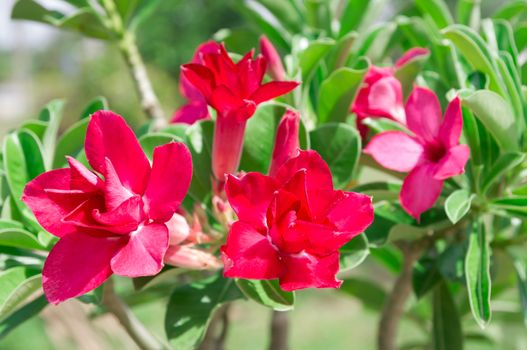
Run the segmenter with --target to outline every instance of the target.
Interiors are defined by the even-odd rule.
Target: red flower
[[[311,287],[322,288],[335,288],[340,286],[341,282],[335,278],[339,268],[339,248],[368,227],[373,219],[373,209],[370,197],[361,194],[333,189],[332,176],[328,166],[315,151],[296,151],[292,158],[286,160],[281,156],[289,154],[290,138],[298,140],[298,115],[289,110],[280,124],[274,154],[280,154],[272,160],[282,164],[272,177],[254,172],[249,173],[240,178],[229,175],[225,187],[227,198],[239,219],[231,227],[226,244],[221,248],[225,277],[252,279],[280,279],[281,288],[287,291]],[[286,147],[280,147],[281,140]]]
[[[379,163],[386,168],[397,171],[409,172],[403,183],[400,198],[403,208],[418,220],[421,213],[432,207],[440,194],[444,180],[450,177],[458,175],[464,172],[464,167],[469,157],[470,151],[467,146],[459,144],[463,122],[459,98],[456,98],[449,103],[443,120],[441,120],[441,107],[435,94],[430,90],[420,87],[415,87],[409,98],[406,107],[407,124],[409,128],[416,136],[412,136],[400,131],[391,131],[378,134],[373,137],[364,151],[369,154]]]
[[[383,117],[397,121],[402,124],[406,124],[406,119],[404,111],[403,93],[401,84],[395,76],[396,70],[401,68],[416,57],[428,54],[429,50],[422,48],[413,48],[407,52],[396,62],[395,67],[380,67],[372,66],[366,74],[363,82],[364,86],[359,91],[355,100],[352,105],[351,109],[357,116],[357,126],[362,137],[365,137],[368,129],[362,122],[365,118],[372,117]]]
[[[229,56],[222,44],[215,52],[206,53],[202,55],[202,64],[191,63],[182,66],[182,74],[193,86],[201,92],[208,104],[217,111],[217,117],[213,145],[213,172],[217,180],[223,181],[224,174],[236,172],[240,159],[246,122],[254,113],[258,104],[272,99],[289,92],[296,87],[299,83],[291,81],[274,81],[262,84],[267,64],[266,60],[262,55],[253,60],[253,51],[245,55],[236,65]]]
[[[300,147],[299,144],[299,139],[300,115],[297,111],[290,110],[288,109],[282,118],[278,127],[269,171],[269,176],[275,176],[281,166],[288,160],[297,154]]]
[[[201,92],[190,83],[184,74],[181,74],[179,84],[179,88],[182,95],[187,98],[188,103],[178,109],[174,114],[172,118],[172,123],[181,123],[192,124],[199,120],[210,119],[207,103]],[[209,41],[200,45],[196,50],[192,59],[192,63],[200,64],[204,63],[202,58],[204,54],[216,52],[221,45],[213,41]]]
[[[267,71],[270,76],[275,80],[280,81],[284,81],[286,75],[285,70],[283,66],[281,58],[276,49],[271,42],[266,36],[260,36],[260,51],[263,56],[267,59],[268,63]]]
[[[133,277],[157,274],[163,266],[163,257],[168,247],[169,233],[165,223],[172,218],[183,199],[190,184],[192,169],[191,155],[183,143],[172,143],[158,147],[154,151],[152,167],[132,132],[121,117],[109,111],[99,111],[92,116],[87,130],[85,150],[88,161],[96,172],[92,172],[74,158],[68,158],[70,167],[46,172],[27,184],[22,199],[29,206],[44,229],[60,238],[46,260],[43,271],[43,287],[49,302],[56,303],[83,294],[99,286],[112,274]],[[103,181],[98,174],[105,176]]]

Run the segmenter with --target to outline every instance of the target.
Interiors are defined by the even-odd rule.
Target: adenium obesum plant
[[[221,249],[225,277],[252,279],[279,279],[281,288],[288,291],[312,287],[321,288],[338,288],[342,282],[335,278],[339,268],[339,248],[368,227],[373,219],[373,209],[370,197],[357,193],[334,190],[330,169],[316,151],[303,151],[298,149],[298,113],[288,112],[279,124],[271,168],[271,177],[253,171],[240,177],[229,175],[225,187],[227,198],[239,219],[231,227],[226,243]]]
[[[69,168],[53,170],[42,174],[27,184],[22,198],[32,211],[43,228],[60,238],[49,254],[43,269],[43,288],[47,298],[52,303],[58,303],[83,294],[99,286],[112,274],[131,277],[155,275],[163,268],[163,259],[169,245],[169,227],[173,227],[174,216],[189,187],[192,175],[192,161],[190,153],[184,144],[174,142],[158,147],[154,150],[152,166],[133,133],[123,118],[109,111],[99,111],[92,116],[88,126],[85,144],[85,153],[93,172],[72,157],[68,158]]]
[[[275,80],[279,81],[283,81],[286,79],[286,75],[284,67],[281,58],[276,49],[271,42],[266,36],[261,36],[259,41],[260,47],[260,51],[263,56],[268,62],[267,73]]]
[[[421,214],[432,207],[441,193],[444,180],[463,173],[465,165],[470,155],[470,149],[465,144],[459,144],[463,122],[459,98],[455,98],[450,102],[442,119],[441,106],[435,93],[425,88],[415,87],[408,99],[405,110],[407,125],[413,135],[400,131],[389,131],[375,135],[363,151],[371,156],[384,167],[392,170],[409,173],[405,179],[400,194],[400,202],[404,209],[418,220]]]
[[[367,118],[384,117],[398,122],[402,124],[406,124],[402,86],[400,81],[395,77],[395,72],[403,67],[409,62],[416,57],[429,54],[429,50],[424,48],[413,48],[409,50],[396,62],[394,67],[383,67],[371,66],[364,78],[363,86],[359,91],[351,107],[351,111],[357,115],[357,127],[362,137],[366,136],[369,128],[361,122]]]
[[[200,92],[210,106],[216,110],[217,114],[214,133],[212,156],[213,162],[212,166],[213,174],[218,181],[222,182],[225,174],[235,173],[238,167],[241,155],[244,135],[247,120],[255,113],[257,105],[287,93],[294,89],[300,83],[292,81],[273,81],[266,83],[262,83],[267,67],[267,61],[261,54],[253,60],[253,51],[247,53],[237,64],[232,61],[222,43],[215,51],[201,54],[201,63],[190,63],[182,66],[182,76]]]

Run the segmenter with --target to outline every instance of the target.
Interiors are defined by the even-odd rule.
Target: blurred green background
[[[113,110],[125,116],[134,125],[139,125],[144,119],[128,71],[115,47],[40,24],[11,21],[9,16],[14,0],[0,0],[0,137],[23,120],[34,118],[44,104],[55,98],[64,98],[67,102],[63,127],[77,119],[84,106],[96,96],[106,96]],[[227,28],[241,33],[244,41],[229,43],[230,51],[244,51],[257,44],[258,33],[231,7],[232,0],[167,0],[162,2],[155,12],[138,30],[138,42],[156,91],[166,114],[170,116],[181,103],[177,85],[180,65],[190,59],[195,48],[200,43],[211,38],[221,39]],[[300,291],[295,311],[291,312],[291,348],[304,350],[335,349],[374,349],[378,315],[381,302],[372,309],[364,308],[361,303],[342,292],[328,291]],[[0,343],[0,349],[10,350],[43,349],[135,349],[134,345],[111,317],[103,316],[88,320],[89,310],[77,301],[69,301],[57,307],[50,306],[39,317],[23,325]],[[234,305],[230,312],[232,322],[227,341],[227,349],[267,349],[270,311],[253,303],[241,302]],[[526,330],[518,319],[513,323],[493,323],[488,332],[498,343],[497,347],[479,342],[477,332],[467,349],[527,349]],[[154,303],[140,306],[134,309],[154,332],[163,338],[164,299]],[[369,260],[352,274],[379,281],[387,288],[393,283],[393,276]],[[428,336],[414,322],[406,321],[402,323],[401,342],[418,347]],[[477,330],[471,315],[467,314],[464,321],[467,328]],[[503,1],[487,1],[484,8],[489,10],[500,5]],[[130,288],[130,282],[123,279],[120,284]],[[392,2],[398,7],[404,0]],[[497,307],[507,308],[506,303]],[[52,4],[52,0],[42,2]]]

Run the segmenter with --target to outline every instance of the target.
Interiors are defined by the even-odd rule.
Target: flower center
[[[433,142],[435,143],[428,143],[425,147],[424,152],[426,159],[434,163],[436,163],[440,161],[446,154],[447,150],[446,149],[442,144],[438,142]]]

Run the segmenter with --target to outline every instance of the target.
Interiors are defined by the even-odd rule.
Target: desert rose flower
[[[366,147],[364,152],[371,155],[379,164],[389,169],[402,172],[409,172],[403,183],[400,195],[400,201],[403,207],[409,214],[419,220],[421,213],[432,207],[440,194],[444,180],[463,173],[465,165],[469,157],[470,151],[467,146],[459,143],[463,124],[460,102],[457,97],[450,102],[442,119],[441,107],[435,94],[426,88],[415,87],[410,96],[406,105],[407,126],[415,135],[409,135],[401,131],[389,131],[375,135]]]
[[[285,80],[286,75],[285,70],[283,66],[281,58],[276,49],[270,41],[266,36],[260,36],[260,51],[263,56],[267,59],[268,63],[267,72],[274,80],[281,81]]]
[[[362,137],[366,136],[368,129],[362,122],[365,118],[372,117],[383,117],[405,124],[406,120],[404,109],[403,93],[401,84],[395,76],[396,70],[401,68],[416,57],[428,54],[429,50],[422,48],[413,48],[405,53],[396,63],[394,67],[380,67],[372,66],[368,71],[364,79],[363,86],[359,91],[356,98],[353,103],[351,109],[357,116],[357,127]]]
[[[85,150],[88,161],[94,171],[90,170],[73,158],[68,158],[69,168],[48,171],[27,184],[22,198],[32,211],[43,228],[60,238],[46,259],[43,270],[43,286],[46,296],[51,303],[58,303],[90,291],[102,284],[113,273],[123,276],[134,277],[158,274],[163,266],[163,259],[169,243],[169,230],[166,223],[171,220],[190,186],[192,170],[191,154],[183,143],[171,143],[158,147],[154,150],[152,166],[142,150],[133,132],[126,124],[123,118],[109,111],[99,111],[92,116],[87,130]]]
[[[201,92],[187,80],[184,74],[181,74],[179,85],[180,94],[185,97],[188,102],[177,110],[172,117],[172,123],[181,123],[192,124],[197,121],[205,119],[210,119],[207,102]],[[191,63],[202,64],[203,62],[202,55],[209,53],[216,52],[221,45],[213,41],[209,41],[200,45],[196,50],[192,59]]]
[[[277,131],[269,172],[269,176],[275,176],[281,166],[288,160],[293,157],[298,153],[299,145],[299,137],[300,115],[297,111],[287,110],[280,122]]]
[[[245,55],[238,63],[234,63],[222,44],[215,52],[202,54],[202,64],[191,63],[182,66],[182,73],[193,86],[201,92],[208,104],[214,108],[217,112],[213,143],[212,167],[213,173],[217,180],[223,181],[225,174],[236,172],[240,160],[246,123],[253,114],[260,103],[270,100],[287,93],[294,89],[299,83],[292,81],[274,81],[262,84],[267,65],[266,59],[261,55],[254,59],[252,51]]]
[[[281,288],[287,291],[312,287],[319,288],[338,288],[342,282],[335,278],[339,268],[339,248],[363,231],[370,225],[373,219],[373,209],[371,199],[367,196],[357,193],[334,190],[331,172],[327,165],[315,151],[297,151],[287,161],[282,157],[274,157],[272,161],[282,163],[273,176],[267,176],[253,171],[239,178],[229,174],[225,187],[227,197],[238,219],[231,227],[226,243],[221,249],[225,276],[233,278],[258,279],[279,279]],[[298,114],[287,112],[279,127],[278,135],[287,135],[298,140]],[[295,143],[278,136],[274,154],[290,154],[290,146]],[[283,147],[277,143],[284,140]]]

